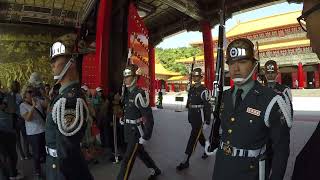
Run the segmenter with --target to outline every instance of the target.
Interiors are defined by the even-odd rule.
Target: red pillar
[[[318,70],[319,71],[315,72],[315,84],[316,88],[319,88],[320,86],[320,64],[318,64]]]
[[[150,106],[153,107],[155,106],[155,82],[156,84],[155,77],[155,49],[150,43],[149,46],[149,67],[150,83],[149,89],[150,91],[149,95],[150,101]]]
[[[304,76],[303,67],[301,62],[299,62],[298,65],[298,85],[299,89],[303,89],[304,87]]]
[[[214,73],[214,64],[213,47],[213,43],[210,24],[208,21],[202,21],[201,24],[203,39],[204,51],[205,69],[205,83],[206,87],[210,90],[213,90]]]
[[[96,84],[100,86],[104,89],[105,92],[108,92],[108,86],[107,88],[108,83],[109,69],[108,71],[109,49],[109,36],[110,32],[111,12],[112,0],[100,0],[98,14],[97,18],[96,39],[96,57],[95,57],[98,63],[98,75]]]
[[[167,82],[165,80],[165,91],[168,92],[169,90]]]
[[[173,82],[171,85],[171,91],[174,92],[175,90],[175,86]]]

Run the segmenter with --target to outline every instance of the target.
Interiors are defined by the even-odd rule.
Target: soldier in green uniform
[[[185,152],[185,157],[183,161],[175,168],[180,171],[189,167],[189,160],[191,156],[195,149],[198,142],[205,148],[205,142],[206,140],[203,134],[203,129],[205,129],[209,126],[210,122],[211,107],[209,103],[209,93],[208,89],[201,84],[202,76],[201,68],[196,68],[193,72],[193,79],[195,83],[190,89],[188,95],[187,105],[188,111],[188,120],[191,125],[192,129],[190,135]],[[205,152],[202,157],[204,160],[208,157]]]
[[[254,81],[252,77],[258,65],[258,61],[254,56],[254,44],[248,39],[241,38],[235,40],[230,43],[227,49],[227,58],[226,62],[229,66],[230,77],[233,79],[235,86],[224,92],[222,101],[223,105],[221,112],[221,127],[222,131],[220,145],[217,150],[213,176],[212,180],[262,180],[266,179],[275,180],[282,180],[285,174],[289,152],[290,137],[288,123],[290,116],[287,111],[285,102],[282,97],[271,89],[263,86],[258,82]],[[272,164],[268,164],[269,161],[265,161],[266,145],[271,138],[273,152],[274,152]],[[271,169],[271,174],[267,173],[270,172],[267,168]]]
[[[163,99],[163,94],[161,90],[158,92],[158,103],[157,108],[162,109],[163,109],[162,103]]]
[[[279,72],[277,63],[273,60],[268,60],[265,64],[265,76],[267,80],[267,85],[270,89],[271,88],[277,93],[283,96],[284,99],[287,105],[288,111],[290,112],[291,118],[293,118],[293,114],[292,97],[291,90],[288,86],[281,84],[280,84],[277,82],[276,81]]]
[[[265,77],[267,81],[266,83],[267,87],[268,87],[274,90],[277,94],[281,95],[285,102],[286,102],[286,106],[288,111],[288,113],[290,116],[291,122],[293,119],[293,111],[292,100],[291,89],[287,86],[280,84],[276,81],[278,76],[278,67],[276,61],[272,60],[268,60],[265,64]],[[267,145],[267,160],[269,160],[269,163],[272,163],[273,155],[272,147],[272,142],[269,142]]]
[[[148,141],[151,137],[153,129],[154,122],[153,117],[152,110],[149,104],[149,98],[147,93],[136,85],[138,76],[137,72],[138,68],[136,65],[132,64],[127,66],[123,72],[124,80],[125,84],[127,88],[127,93],[125,93],[124,102],[124,117],[121,122],[124,126],[125,140],[127,143],[127,148],[124,157],[122,161],[121,168],[117,178],[119,180],[128,180],[130,175],[135,159],[137,155],[147,167],[151,170],[151,174],[148,179],[151,180],[156,179],[161,173],[160,169],[156,165],[155,163],[149,155],[145,150],[143,144]]]
[[[48,115],[47,114],[45,137],[46,135],[46,150],[47,154],[46,165],[46,180],[92,180],[93,178],[81,153],[80,143],[84,135],[89,114],[87,104],[85,100],[85,96],[81,90],[79,81],[80,79],[79,75],[82,56],[81,56],[83,48],[76,42],[77,36],[74,34],[68,34],[59,38],[52,46],[50,50],[51,65],[55,80],[61,84],[58,95],[53,100],[50,105],[50,109]]]

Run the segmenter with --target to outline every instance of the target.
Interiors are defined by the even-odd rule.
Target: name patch
[[[248,113],[259,117],[261,113],[261,111],[248,107],[246,111]]]

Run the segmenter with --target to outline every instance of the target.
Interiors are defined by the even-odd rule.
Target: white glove
[[[205,129],[209,128],[210,125],[206,124],[203,125],[203,130],[207,130]]]
[[[141,137],[139,139],[139,144],[143,145],[146,141],[146,140]]]
[[[121,125],[124,125],[123,117],[122,119],[121,117],[119,121]]]
[[[188,83],[186,89],[186,90],[188,93],[191,87],[190,83]]]

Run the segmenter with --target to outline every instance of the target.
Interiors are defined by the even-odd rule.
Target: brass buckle
[[[225,155],[230,156],[232,155],[232,149],[230,145],[228,145],[224,144],[222,149],[223,149]]]

